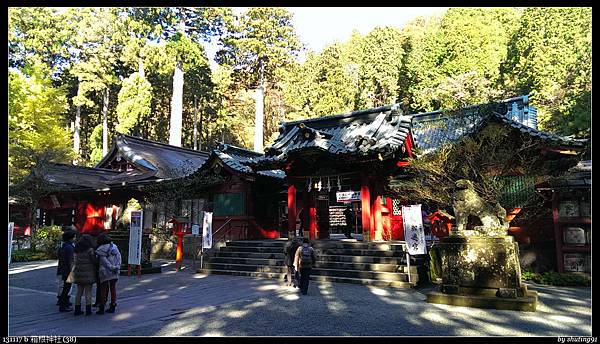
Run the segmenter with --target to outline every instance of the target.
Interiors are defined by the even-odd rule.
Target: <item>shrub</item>
[[[591,278],[585,275],[576,274],[572,273],[563,273],[551,272],[537,273],[526,271],[522,272],[522,279],[532,281],[536,283],[559,286],[591,286]]]
[[[54,226],[45,226],[38,228],[36,232],[35,231],[36,241],[39,245],[38,249],[46,253],[50,258],[48,259],[56,258],[57,250],[62,240],[62,236],[63,232],[60,226]]]
[[[11,257],[11,262],[26,262],[40,260],[44,260],[53,259],[54,257],[46,252],[47,251],[32,249],[23,249],[19,250],[13,250]]]

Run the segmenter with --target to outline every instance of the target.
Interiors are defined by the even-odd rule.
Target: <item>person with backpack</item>
[[[314,249],[310,245],[309,238],[303,238],[303,242],[301,246],[296,250],[294,263],[295,267],[299,272],[300,276],[300,282],[299,284],[300,290],[303,295],[307,295],[311,270],[313,265],[316,261],[316,257]]]
[[[297,277],[296,271],[294,267],[294,263],[295,253],[297,249],[301,244],[301,240],[300,236],[295,238],[290,238],[284,247],[285,263],[287,267],[287,273],[284,279],[287,286],[291,286],[296,287],[298,282]]]
[[[78,285],[75,302],[75,308],[74,315],[79,315],[83,314],[81,303],[82,296],[85,292],[86,304],[86,310],[85,315],[87,316],[92,314],[92,285],[96,280],[95,272],[96,268],[97,260],[93,247],[93,242],[88,234],[84,234],[77,242],[74,250],[75,254],[74,265],[70,275],[67,280]]]
[[[117,298],[116,287],[116,283],[118,280],[121,263],[121,255],[117,246],[112,242],[112,238],[104,233],[102,233],[98,236],[96,254],[99,260],[99,283],[98,288],[100,291],[100,300],[98,301],[98,310],[96,314],[104,314],[106,304],[108,297],[108,290],[110,286],[111,298],[110,308],[106,312],[111,313],[115,312]]]
[[[65,312],[72,311],[71,307],[70,298],[71,284],[67,280],[72,268],[74,257],[74,243],[76,232],[72,230],[67,230],[63,232],[62,239],[63,242],[58,251],[58,258],[59,258],[57,270],[57,275],[62,285],[59,290],[60,294],[58,298],[59,312]]]

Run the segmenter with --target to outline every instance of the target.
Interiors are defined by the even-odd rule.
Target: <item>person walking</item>
[[[300,275],[300,290],[303,295],[307,295],[308,291],[309,281],[310,275],[314,262],[316,262],[316,257],[314,249],[310,245],[309,238],[303,238],[303,242],[301,246],[296,250],[294,262],[295,268],[299,271]]]
[[[351,234],[351,230],[354,226],[354,215],[350,205],[347,205],[347,206],[343,213],[345,217],[346,225],[344,228],[344,233],[346,237],[346,238],[350,239],[352,238]]]
[[[77,290],[75,302],[75,308],[74,315],[79,315],[83,314],[81,303],[81,297],[85,292],[86,304],[86,310],[85,315],[92,315],[92,285],[96,279],[95,272],[97,260],[93,247],[93,244],[89,235],[85,234],[76,243],[74,251],[74,267],[68,279],[77,285]]]
[[[110,286],[111,298],[110,308],[106,312],[111,313],[115,312],[117,298],[116,283],[118,280],[119,272],[121,264],[121,255],[117,246],[112,242],[112,238],[106,234],[103,233],[98,236],[96,254],[99,261],[99,284],[97,288],[100,290],[100,300],[98,301],[98,310],[96,314],[104,314],[105,310],[105,306],[108,298],[108,291]]]
[[[74,259],[74,244],[76,232],[71,230],[67,230],[63,232],[62,239],[63,243],[58,251],[58,258],[59,258],[57,270],[57,275],[61,284],[59,291],[60,292],[58,303],[60,312],[66,312],[71,311],[70,294],[72,284],[67,281],[67,280],[72,268]]]
[[[296,271],[294,267],[294,263],[295,253],[297,249],[301,244],[301,240],[300,236],[295,238],[290,238],[286,243],[284,247],[285,264],[287,267],[287,273],[284,280],[287,286],[291,286],[296,287],[298,282],[296,276],[297,276]]]

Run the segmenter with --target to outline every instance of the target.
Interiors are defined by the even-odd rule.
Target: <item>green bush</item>
[[[562,286],[591,286],[591,278],[587,276],[578,274],[570,273],[545,272],[540,274],[533,272],[525,271],[522,274],[522,279],[532,281],[536,283],[549,285]]]
[[[33,249],[23,249],[19,250],[13,250],[11,257],[11,262],[25,262],[41,260],[45,260],[54,259],[53,255],[49,255],[46,251]]]
[[[44,251],[49,256],[53,259],[57,258],[56,256],[57,250],[62,240],[62,236],[63,232],[60,226],[44,226],[37,229],[35,233],[37,245],[39,250]]]

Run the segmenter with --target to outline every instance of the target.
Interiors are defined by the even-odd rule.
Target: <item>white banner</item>
[[[142,228],[143,211],[139,210],[131,210],[130,213],[130,220],[131,218],[130,227],[129,247],[128,254],[128,264],[133,265],[141,265],[141,257],[142,235]]]
[[[421,209],[421,205],[415,205],[411,206],[402,206],[402,219],[404,230],[404,235],[408,253],[412,255],[422,254],[426,254],[426,244],[422,219]]]
[[[202,247],[205,248],[211,248],[212,246],[212,217],[213,213],[211,212],[204,212],[202,230]]]
[[[14,227],[14,222],[9,222],[8,227],[8,261],[10,265],[11,260],[12,250],[12,243]]]
[[[349,191],[343,192],[339,191],[341,192],[336,192],[336,196],[337,202],[343,202],[360,201],[361,199],[361,192],[359,191]]]

